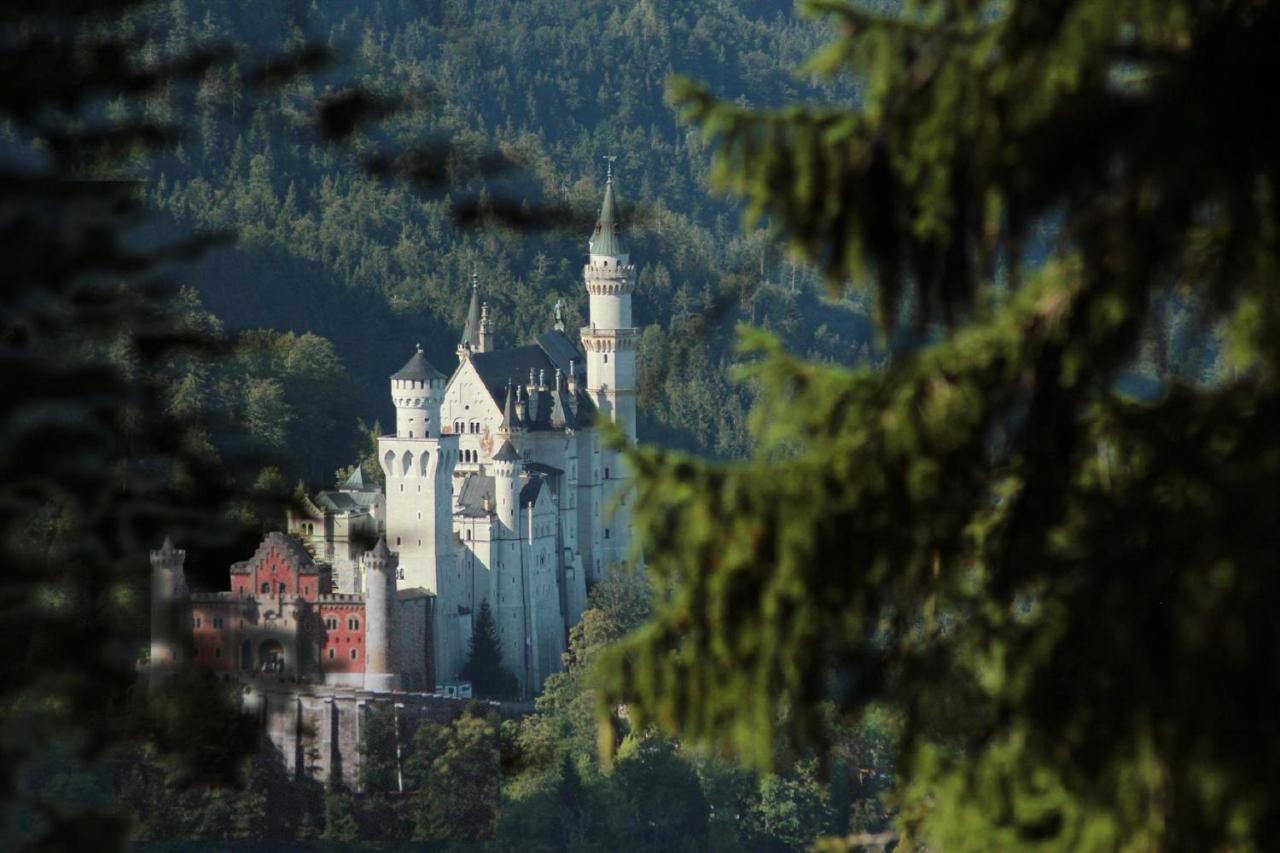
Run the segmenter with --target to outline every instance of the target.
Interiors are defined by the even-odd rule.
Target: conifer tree
[[[841,0],[813,0],[807,7],[836,16],[845,34],[810,61],[810,73],[858,76],[858,106],[754,111],[679,81],[672,97],[717,146],[716,183],[747,200],[751,220],[766,213],[834,286],[873,282],[884,334],[925,343],[898,347],[883,371],[806,364],[760,332],[743,337],[761,395],[753,417],[756,454],[743,465],[715,465],[649,448],[634,451],[636,539],[660,593],[652,622],[610,652],[601,715],[625,701],[633,726],[657,722],[694,740],[718,742],[767,767],[780,741],[822,744],[821,700],[834,697],[851,715],[877,702],[903,713],[897,793],[903,841],[951,849],[1265,849],[1280,828],[1275,790],[1280,757],[1270,698],[1280,693],[1276,517],[1280,512],[1280,125],[1258,115],[1280,70],[1280,3],[917,0],[883,15]],[[1152,304],[1177,293],[1195,294],[1200,326],[1224,331],[1231,370],[1202,385],[1165,377],[1151,399],[1135,400],[1116,391],[1153,327]]]
[[[519,691],[518,680],[503,664],[500,640],[496,623],[487,599],[481,603],[474,626],[466,661],[460,673],[461,678],[472,683],[473,692],[478,698],[507,699],[515,698]]]

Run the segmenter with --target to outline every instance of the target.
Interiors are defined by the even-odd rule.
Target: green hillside
[[[637,324],[643,327],[641,437],[710,455],[737,456],[746,450],[745,415],[751,392],[728,381],[733,327],[742,320],[772,328],[803,354],[848,362],[867,355],[869,328],[859,304],[821,301],[812,272],[791,262],[762,229],[743,237],[739,210],[706,190],[710,150],[664,103],[664,83],[673,72],[699,77],[726,95],[756,104],[799,99],[848,101],[855,93],[797,77],[792,70],[824,39],[824,25],[795,16],[789,2],[462,2],[431,5],[403,2],[314,3],[297,19],[254,2],[190,3],[176,0],[147,19],[147,52],[161,56],[205,45],[231,43],[243,52],[286,51],[307,43],[329,46],[334,61],[266,94],[252,94],[236,65],[211,71],[193,91],[174,90],[147,106],[149,115],[186,117],[190,132],[172,155],[137,164],[164,229],[234,229],[239,241],[178,272],[229,331],[265,328],[327,337],[346,370],[325,399],[329,412],[289,411],[293,426],[281,441],[307,480],[322,483],[353,457],[356,420],[390,419],[384,381],[419,341],[442,370],[451,368],[473,268],[493,312],[500,347],[514,345],[549,327],[555,299],[564,298],[571,326],[586,314],[579,268],[603,180],[605,154],[617,155],[615,167],[638,275]],[[458,203],[497,197],[535,211],[554,203],[572,210],[571,224],[555,230],[457,226],[452,215]],[[400,104],[395,112],[362,126],[345,145],[329,141],[316,129],[314,117],[325,97],[352,87]],[[439,153],[444,183],[431,186],[369,176],[367,158],[426,148]],[[518,168],[483,177],[468,173],[467,162],[495,153]]]

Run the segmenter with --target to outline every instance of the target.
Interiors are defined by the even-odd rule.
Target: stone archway
[[[284,671],[285,659],[283,645],[277,640],[271,639],[263,642],[259,647],[258,668],[262,673],[278,673]]]

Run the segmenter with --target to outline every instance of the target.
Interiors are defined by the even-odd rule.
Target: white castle
[[[321,493],[289,527],[334,567],[334,586],[342,593],[364,593],[360,554],[381,534],[398,559],[397,594],[420,589],[433,596],[427,676],[439,684],[457,680],[466,659],[475,618],[487,599],[500,632],[504,664],[517,676],[526,695],[539,691],[546,677],[561,667],[569,627],[580,620],[589,586],[629,556],[630,536],[626,469],[615,451],[603,445],[595,423],[598,413],[610,419],[632,441],[636,436],[636,329],[631,325],[634,270],[622,241],[611,171],[583,273],[590,301],[589,322],[574,340],[566,331],[558,304],[555,327],[526,346],[496,351],[487,306],[482,303],[474,275],[468,315],[458,348],[459,364],[448,379],[427,361],[420,347],[389,380],[396,411],[396,432],[378,439],[378,456],[385,478],[385,497],[362,481],[359,470],[340,491]],[[402,684],[420,684],[423,677],[405,670]]]

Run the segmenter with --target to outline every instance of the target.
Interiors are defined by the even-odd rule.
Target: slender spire
[[[599,218],[589,242],[589,253],[595,255],[605,255],[615,257],[622,257],[628,255],[621,239],[621,229],[612,177],[612,157],[610,157],[604,197]]]
[[[480,326],[481,312],[478,291],[478,275],[473,267],[472,278],[472,284],[470,302],[462,337],[459,345],[459,349],[475,349],[479,347],[480,341]]]
[[[512,383],[508,380],[503,418],[498,431],[509,433],[513,431],[518,425],[515,409]]]

